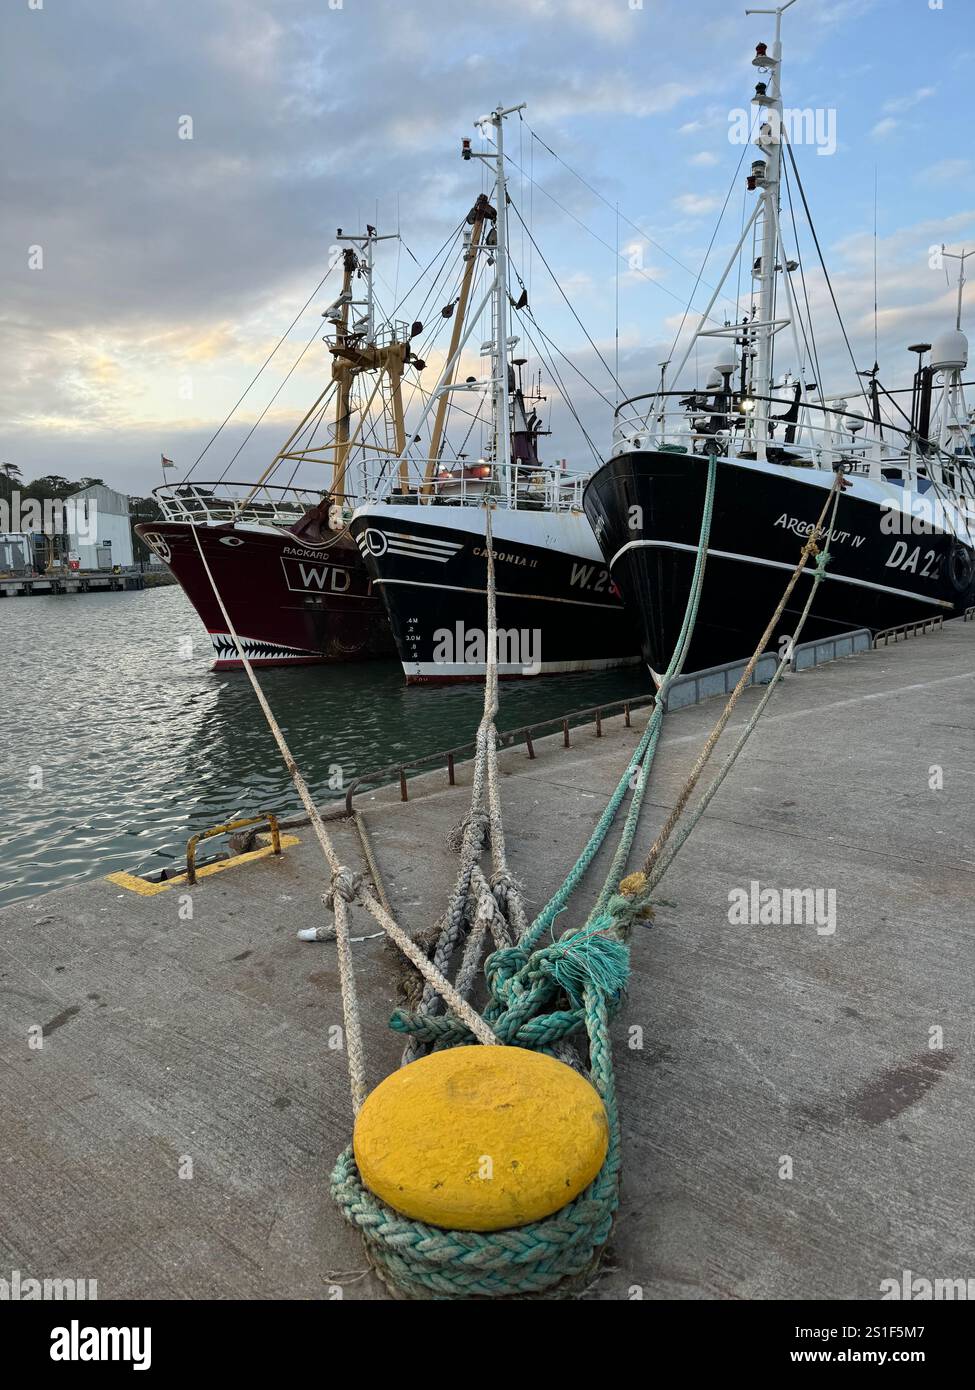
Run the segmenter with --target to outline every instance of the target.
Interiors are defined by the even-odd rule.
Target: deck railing
[[[845,397],[822,403],[801,399],[795,422],[781,418],[795,402],[784,397],[750,396],[714,389],[648,393],[622,402],[616,411],[613,436],[614,454],[642,448],[704,454],[713,450],[720,455],[766,458],[772,462],[828,469],[842,463],[846,471],[880,480],[935,485],[949,494],[953,503],[975,491],[975,457],[971,450],[954,455],[934,441],[920,439],[908,430],[886,422],[879,426],[861,412],[849,409]]]
[[[270,525],[283,526],[294,524],[313,506],[319,504],[327,496],[327,492],[265,484],[231,483],[201,481],[157,488],[153,491],[165,520],[197,523],[239,521],[263,522]]]

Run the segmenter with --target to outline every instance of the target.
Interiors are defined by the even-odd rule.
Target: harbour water
[[[4,756],[0,764],[0,905],[78,880],[122,869],[148,873],[180,859],[189,835],[238,815],[298,811],[298,802],[245,675],[213,673],[210,643],[181,589],[175,587],[131,593],[4,600],[0,605],[0,645],[5,716]],[[317,798],[325,802],[362,772],[467,742],[473,735],[484,697],[480,686],[406,688],[397,662],[263,671],[261,683]],[[505,683],[498,727],[512,728],[601,702],[646,692],[646,673],[635,667],[623,671]]]

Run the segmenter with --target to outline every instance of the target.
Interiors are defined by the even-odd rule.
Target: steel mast
[[[774,330],[775,282],[780,201],[781,145],[783,134],[783,108],[781,94],[781,16],[796,0],[788,1],[775,9],[747,9],[746,14],[769,14],[775,16],[775,36],[770,53],[765,45],[760,45],[752,64],[770,73],[765,93],[758,91],[755,98],[767,112],[755,141],[765,157],[765,168],[760,180],[763,224],[760,260],[757,341],[758,353],[754,381],[757,386],[754,417],[756,451],[759,459],[765,460],[768,437],[769,398],[772,391],[772,351]]]
[[[509,384],[508,377],[508,324],[506,178],[503,142],[503,123],[506,116],[524,109],[526,102],[505,109],[499,102],[498,108],[474,124],[479,127],[490,124],[496,131],[494,157],[497,207],[496,236],[496,269],[494,283],[495,324],[493,401],[494,405],[495,458],[498,467],[504,496],[511,502],[512,490]],[[472,157],[490,159],[490,155],[470,153]]]

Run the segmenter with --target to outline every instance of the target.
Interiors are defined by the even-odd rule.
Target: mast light
[[[463,159],[468,160],[472,159],[471,139],[463,136],[461,141],[462,149],[461,151]]]

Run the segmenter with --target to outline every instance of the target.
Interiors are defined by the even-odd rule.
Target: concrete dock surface
[[[632,988],[613,1026],[625,1164],[621,1215],[590,1299],[879,1299],[884,1279],[975,1277],[975,1065],[975,624],[957,621],[938,633],[785,678],[750,744],[661,886],[657,920],[632,938]],[[328,1196],[328,1172],[352,1133],[345,1053],[334,1044],[342,1017],[334,943],[299,943],[297,929],[320,924],[325,873],[319,848],[307,826],[281,857],[240,864],[200,881],[189,896],[179,885],[149,897],[97,880],[0,911],[1,1277],[96,1279],[99,1298],[374,1298],[388,1297]],[[536,909],[565,876],[627,761],[648,714],[621,721],[542,741],[532,762],[522,746],[501,754],[510,862]],[[392,789],[357,797],[396,918],[413,931],[438,920],[458,864],[443,837],[467,812],[469,766],[450,790],[441,771],[411,782],[408,804]],[[651,843],[723,702],[716,700],[667,715],[634,858]],[[397,964],[382,940],[360,940],[354,950],[372,1084],[397,1065],[402,1041],[385,1026],[397,1002]],[[800,925],[729,921],[733,905],[771,888],[819,890],[820,918]],[[582,922],[609,863],[607,849],[561,923]],[[346,863],[364,867],[355,829],[340,820],[330,826]],[[711,766],[715,769],[760,695],[745,692]],[[370,937],[377,927],[357,908],[354,935]]]

